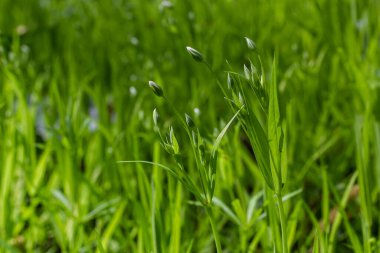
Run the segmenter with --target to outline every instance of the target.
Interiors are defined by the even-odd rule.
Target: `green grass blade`
[[[274,189],[277,194],[282,188],[281,170],[280,155],[279,149],[280,147],[281,130],[280,119],[280,115],[278,101],[277,93],[276,70],[276,59],[274,59],[272,69],[272,79],[270,83],[269,92],[269,101],[268,124],[268,138],[270,154],[270,164],[272,179],[274,183]]]

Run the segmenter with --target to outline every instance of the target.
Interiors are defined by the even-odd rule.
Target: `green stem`
[[[202,189],[204,196],[204,201],[208,202],[206,203],[211,203],[211,199],[209,202],[208,197],[208,196],[202,174],[201,169],[202,168],[201,163],[199,159],[199,156],[196,145],[193,145],[192,136],[190,128],[187,126],[186,122],[173,104],[164,96],[163,95],[164,100],[168,105],[171,110],[173,110],[177,117],[180,121],[188,136],[188,137],[192,144],[192,148],[198,171],[201,181]],[[198,199],[203,202],[201,197],[201,199]]]
[[[208,217],[209,217],[212,229],[214,238],[217,251],[217,253],[222,253],[222,250],[219,238],[217,231],[216,225],[214,220],[212,216],[211,209],[212,208],[205,206],[206,210]]]
[[[284,253],[288,253],[287,236],[287,229],[285,213],[282,200],[282,195],[280,192],[278,195],[277,193],[278,203],[279,212],[280,220],[281,231],[282,243],[282,252]]]
[[[246,233],[242,227],[240,230],[240,240],[241,252],[247,252],[247,238]]]
[[[217,84],[225,97],[227,98],[228,97],[226,92],[224,88],[223,87],[223,86],[219,80],[219,79],[217,75],[213,69],[212,68],[210,64],[206,61],[204,61],[205,64],[211,73],[214,77],[217,83]]]

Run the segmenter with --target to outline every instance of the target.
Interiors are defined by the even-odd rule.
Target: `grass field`
[[[316,252],[328,253],[341,252],[380,252],[380,0],[288,0],[284,1],[262,0],[181,1],[131,0],[91,1],[87,0],[0,0],[0,252],[124,252],[139,253]]]

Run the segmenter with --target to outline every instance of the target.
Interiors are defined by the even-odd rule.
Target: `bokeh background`
[[[303,190],[286,204],[291,234],[289,241],[291,252],[305,252],[312,247],[316,227],[301,203],[306,203],[318,221],[328,221],[334,206],[338,206],[348,182],[360,165],[364,167],[369,208],[372,216],[371,230],[374,250],[379,250],[380,136],[380,59],[380,2],[376,0],[311,0],[264,1],[258,0],[182,1],[128,0],[97,1],[83,0],[0,0],[0,252],[185,252],[194,238],[192,252],[213,252],[213,239],[207,218],[201,208],[186,202],[195,198],[171,176],[157,167],[138,164],[117,164],[121,160],[146,160],[171,165],[176,164],[163,150],[153,129],[152,110],[157,107],[163,127],[178,126],[173,113],[161,99],[156,97],[149,88],[148,81],[153,80],[163,88],[166,96],[181,113],[189,113],[208,140],[213,140],[233,115],[213,76],[205,66],[194,61],[186,51],[186,45],[198,49],[211,65],[222,84],[227,86],[226,70],[242,73],[244,64],[248,65],[252,53],[247,47],[244,37],[250,37],[255,43],[269,77],[274,54],[277,56],[280,106],[288,125],[288,192]],[[248,141],[237,123],[229,131],[223,142],[217,181],[216,196],[229,206],[236,199],[245,210],[253,196],[259,196],[264,184]],[[225,252],[266,252],[271,246],[262,229],[265,219],[245,228],[234,225],[222,211],[215,210]],[[347,218],[361,241],[360,201],[354,193],[346,208]],[[337,234],[337,252],[352,252],[348,227],[341,225]],[[197,175],[184,132],[178,129],[180,143],[190,174]],[[327,207],[321,205],[321,198],[330,200]],[[363,153],[363,162],[358,162],[358,153]],[[265,210],[258,208],[255,212],[262,215]],[[247,245],[243,248],[242,235]]]

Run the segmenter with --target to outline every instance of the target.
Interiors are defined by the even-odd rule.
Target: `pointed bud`
[[[246,37],[245,38],[246,42],[249,49],[254,50],[256,49],[256,45],[255,44],[250,38]]]
[[[163,95],[163,91],[161,87],[159,85],[152,81],[149,81],[149,85],[150,87],[157,96],[162,97]]]
[[[252,78],[252,82],[255,82],[255,78],[254,80],[255,75],[257,72],[257,70],[255,66],[251,63],[251,70],[252,76],[251,74]]]
[[[195,60],[199,62],[202,62],[203,61],[203,57],[201,53],[193,48],[189,47],[186,47],[186,49],[188,52],[193,58]]]
[[[153,121],[155,126],[157,127],[157,123],[159,115],[158,114],[156,108],[153,110]]]
[[[178,154],[179,152],[179,147],[178,142],[175,136],[174,132],[173,127],[170,127],[170,132],[169,136],[172,147],[174,154]]]
[[[188,114],[185,114],[185,117],[186,123],[188,126],[188,127],[192,129],[193,127],[194,129],[195,124],[192,119]]]
[[[234,83],[234,81],[230,74],[231,73],[228,73],[227,78],[228,89],[231,89],[233,87]]]
[[[239,106],[243,106],[245,103],[244,104],[244,99],[241,93],[239,92],[238,96],[239,98],[239,104],[240,102]]]
[[[248,79],[249,80],[251,76],[251,74],[249,69],[244,63],[244,72],[246,79]]]

